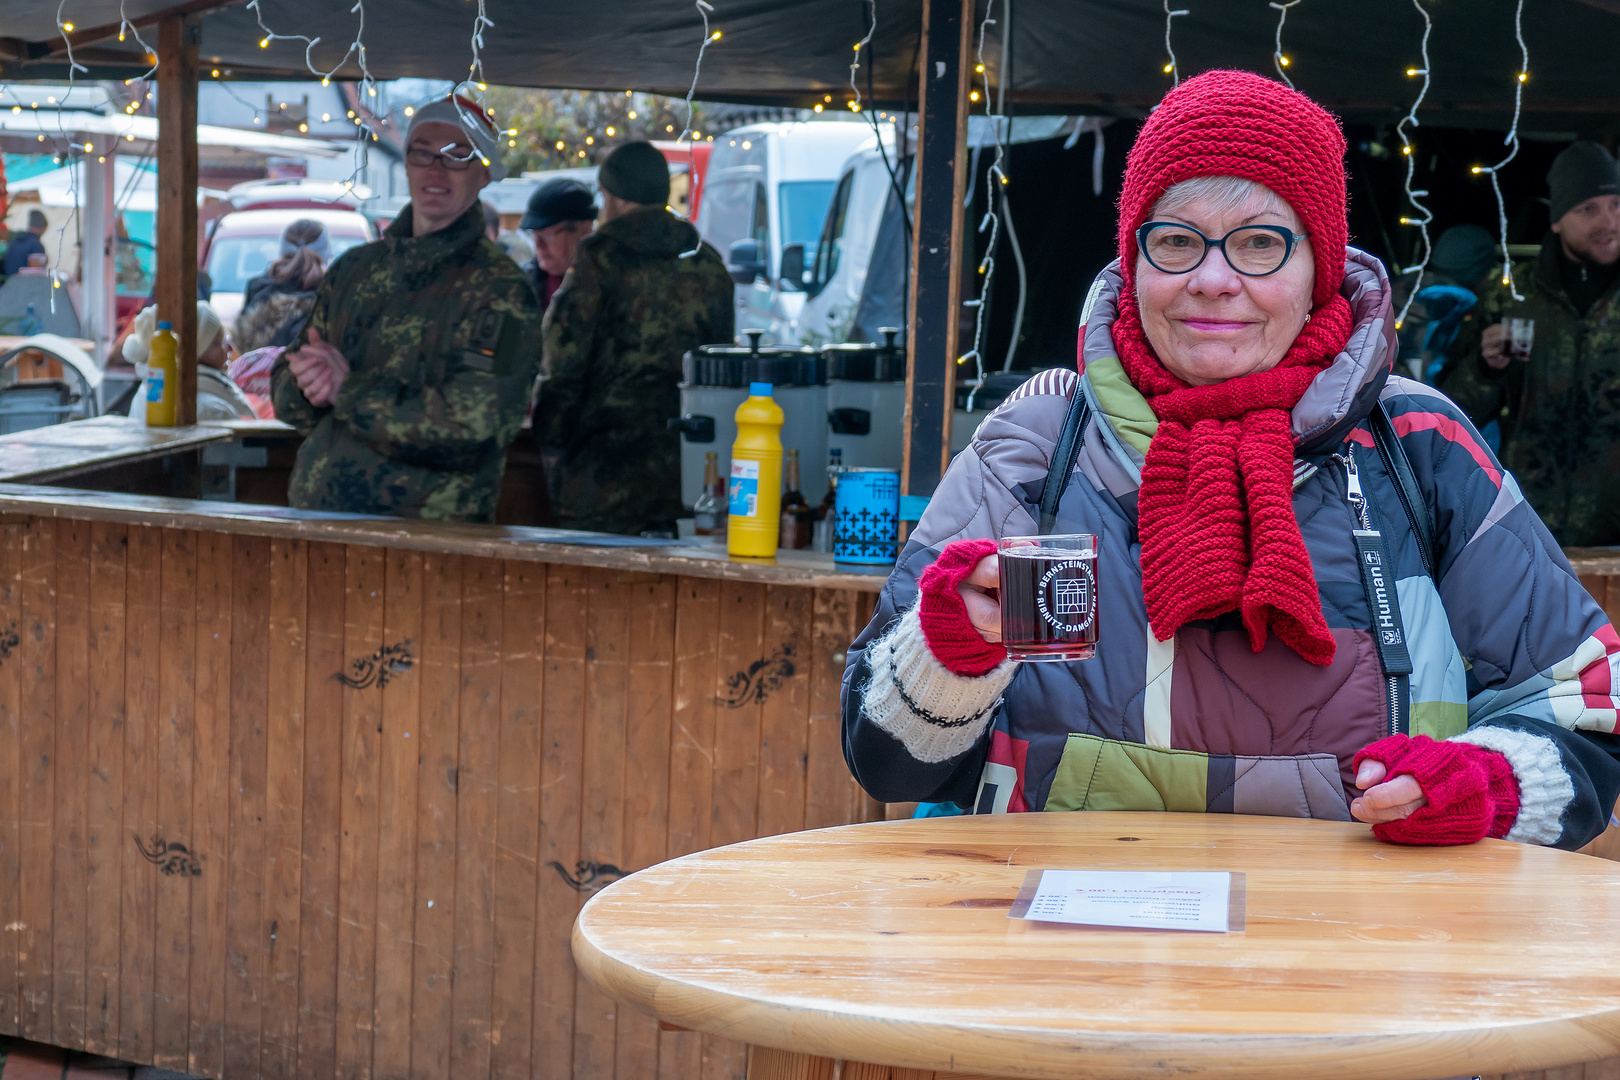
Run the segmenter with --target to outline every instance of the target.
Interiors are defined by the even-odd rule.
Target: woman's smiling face
[[[1136,293],[1143,330],[1158,359],[1168,371],[1192,385],[1209,385],[1276,366],[1288,351],[1309,316],[1315,273],[1309,239],[1300,241],[1281,270],[1261,278],[1237,273],[1219,251],[1211,250],[1195,270],[1175,275],[1157,270],[1139,251],[1135,268]],[[1192,198],[1178,196],[1179,184],[1161,197],[1149,220],[1185,224],[1214,240],[1249,225],[1281,226],[1298,235],[1304,232],[1299,216],[1280,196],[1263,186],[1243,181],[1187,181]]]

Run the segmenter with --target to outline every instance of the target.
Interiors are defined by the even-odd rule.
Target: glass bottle
[[[718,453],[714,451],[705,452],[703,487],[694,504],[694,533],[699,536],[714,536],[723,535],[725,530],[725,487],[720,478],[718,466]]]
[[[780,544],[781,548],[802,549],[810,546],[813,511],[800,489],[800,475],[798,450],[789,448],[785,453],[785,489],[781,501],[781,517]]]

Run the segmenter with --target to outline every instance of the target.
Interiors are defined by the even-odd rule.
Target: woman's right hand
[[[1001,639],[1001,607],[999,599],[999,571],[998,556],[992,553],[982,558],[957,588],[973,626],[988,643],[999,643]]]

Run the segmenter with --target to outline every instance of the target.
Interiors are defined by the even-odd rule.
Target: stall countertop
[[[0,436],[0,483],[43,483],[64,479],[104,467],[156,458],[235,438],[235,434],[227,427],[206,425],[157,429],[123,416],[103,416]]]
[[[0,514],[101,521],[179,529],[450,553],[481,557],[603,567],[633,571],[871,592],[879,591],[891,567],[835,564],[830,554],[782,550],[774,560],[729,558],[722,545],[708,542],[658,543],[623,536],[541,528],[455,523],[291,509],[283,507],[130,495],[0,483]],[[221,438],[232,437],[228,429],[214,428]]]

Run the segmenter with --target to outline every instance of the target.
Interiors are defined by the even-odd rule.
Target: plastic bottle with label
[[[146,395],[146,425],[150,427],[176,427],[176,410],[178,385],[177,340],[172,332],[172,323],[160,320],[150,342]]]
[[[750,386],[750,396],[736,409],[735,418],[738,434],[732,447],[728,496],[727,549],[731,555],[769,558],[775,555],[779,539],[783,451],[780,434],[784,421],[783,409],[772,399],[773,387],[771,383],[753,382]]]

